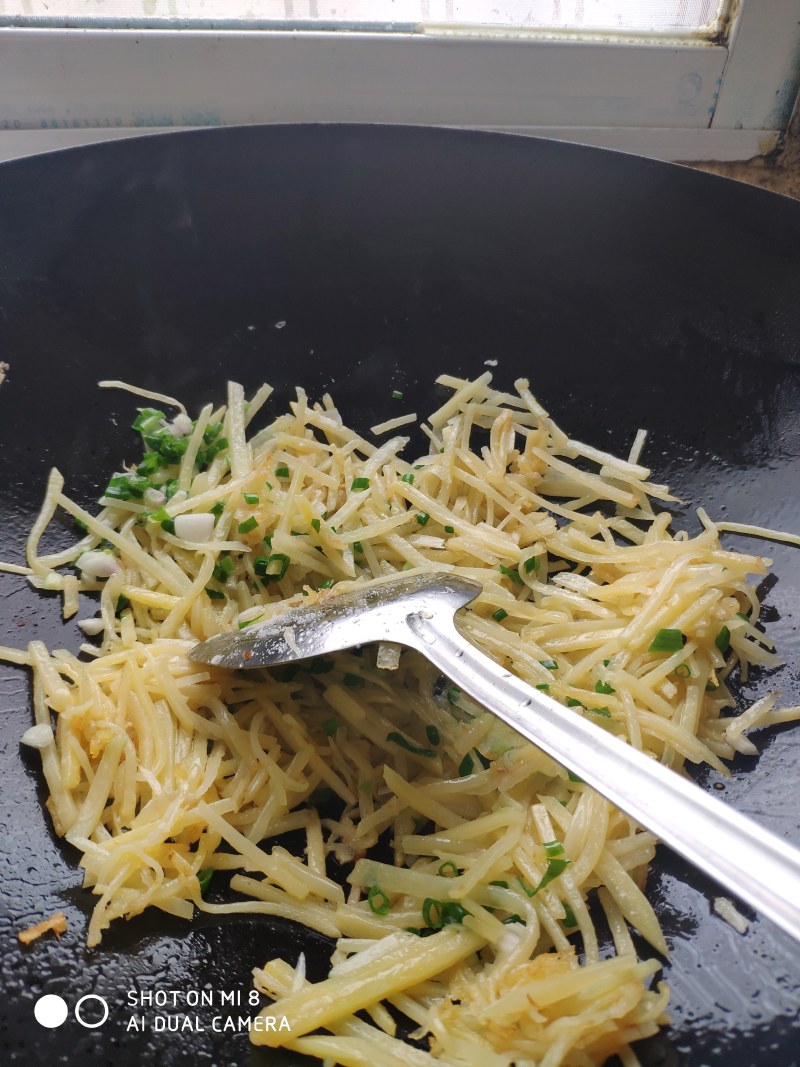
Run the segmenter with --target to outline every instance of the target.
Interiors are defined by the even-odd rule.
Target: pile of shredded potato
[[[2,658],[32,667],[35,723],[23,740],[40,749],[54,826],[81,853],[86,883],[97,896],[87,942],[96,946],[112,921],[154,907],[190,920],[195,910],[281,915],[336,940],[329,978],[311,985],[303,961],[275,959],[254,972],[256,986],[273,1001],[263,1013],[286,1018],[291,1028],[252,1030],[254,1042],[288,1047],[340,1065],[584,1066],[618,1053],[626,1066],[639,1062],[629,1045],[664,1025],[668,992],[653,980],[660,963],[636,958],[629,925],[662,954],[668,948],[643,888],[656,841],[577,778],[469,701],[415,653],[376,660],[375,647],[271,671],[228,672],[190,663],[186,653],[197,641],[398,573],[455,572],[484,586],[459,625],[474,642],[520,677],[676,770],[687,760],[725,771],[724,758],[754,749],[744,730],[799,717],[799,708],[775,709],[775,693],[734,717],[726,680],[735,665],[776,663],[769,640],[755,626],[760,608],[749,576],[764,574],[770,560],[723,549],[717,526],[702,513],[702,533],[670,532],[671,515],[652,504],[673,499],[639,462],[643,432],[625,461],[569,439],[519,380],[513,394],[494,390],[488,373],[473,381],[441,376],[450,398],[422,424],[431,448],[414,462],[401,458],[408,438],[385,435],[417,418],[411,413],[372,428],[378,444],[347,428],[329,395],[312,405],[300,388],[290,410],[248,438],[248,426],[271,392],[265,386],[246,404],[241,386],[231,383],[225,408],[204,407],[195,421],[172,399],[137,391],[177,415],[144,407],[135,423],[144,444],[142,461],[112,477],[97,516],[73,503],[55,470],[28,544],[28,567],[8,565],[42,589],[62,591],[65,618],[78,613],[78,591],[99,592],[99,617],[78,624],[95,637],[77,657],[33,641],[26,651],[0,650]],[[74,518],[86,535],[67,551],[40,556],[40,538],[59,508]],[[233,872],[226,904],[205,900],[206,885],[216,871]],[[615,946],[600,952],[594,918],[604,912]],[[279,840],[297,830],[305,835],[305,852],[293,855]],[[344,885],[329,876],[330,857],[353,865]]]

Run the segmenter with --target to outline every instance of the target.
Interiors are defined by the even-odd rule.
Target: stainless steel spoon
[[[462,636],[455,625],[454,614],[481,593],[480,585],[458,576],[434,575],[402,578],[341,594],[314,606],[297,608],[265,623],[217,636],[193,648],[190,659],[226,668],[252,668],[292,662],[377,641],[394,642],[419,651],[459,687],[526,738],[575,773],[697,867],[800,940],[800,852],[674,772],[636,750],[509,673]]]

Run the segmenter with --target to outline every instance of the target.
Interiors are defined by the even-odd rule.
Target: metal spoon
[[[292,662],[377,641],[391,641],[419,651],[470,696],[583,779],[689,861],[800,940],[800,852],[653,759],[649,758],[515,677],[466,640],[456,628],[454,615],[481,592],[481,586],[460,576],[438,575],[402,578],[345,593],[310,607],[301,607],[243,631],[223,633],[193,648],[190,659],[226,668],[252,668]]]

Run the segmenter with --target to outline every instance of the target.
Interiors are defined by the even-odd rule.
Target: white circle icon
[[[75,1006],[74,1013],[76,1019],[83,1027],[91,1029],[96,1028],[102,1025],[107,1020],[109,1013],[109,1009],[107,1001],[101,996],[94,994],[88,994],[81,997]],[[92,1021],[85,1020],[81,1015],[80,1008],[89,1001],[96,1001],[101,1007],[102,1015],[98,1020]]]
[[[34,1007],[34,1016],[40,1025],[47,1028],[56,1028],[62,1025],[68,1016],[68,1005],[60,995],[48,994],[39,998]]]

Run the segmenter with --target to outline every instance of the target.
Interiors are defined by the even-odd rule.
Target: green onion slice
[[[517,584],[523,585],[524,583],[522,578],[516,569],[501,565],[500,564],[499,569],[502,574],[513,582]]]
[[[648,651],[659,653],[671,653],[679,651],[683,648],[685,641],[685,635],[679,630],[666,628],[658,631],[649,647]]]
[[[397,731],[390,731],[387,735],[386,740],[394,743],[412,753],[430,758],[435,758],[437,754],[435,750],[421,747],[410,741]]]
[[[388,914],[391,908],[391,901],[387,894],[377,886],[372,886],[368,892],[368,903],[371,910],[376,914],[382,916]]]

